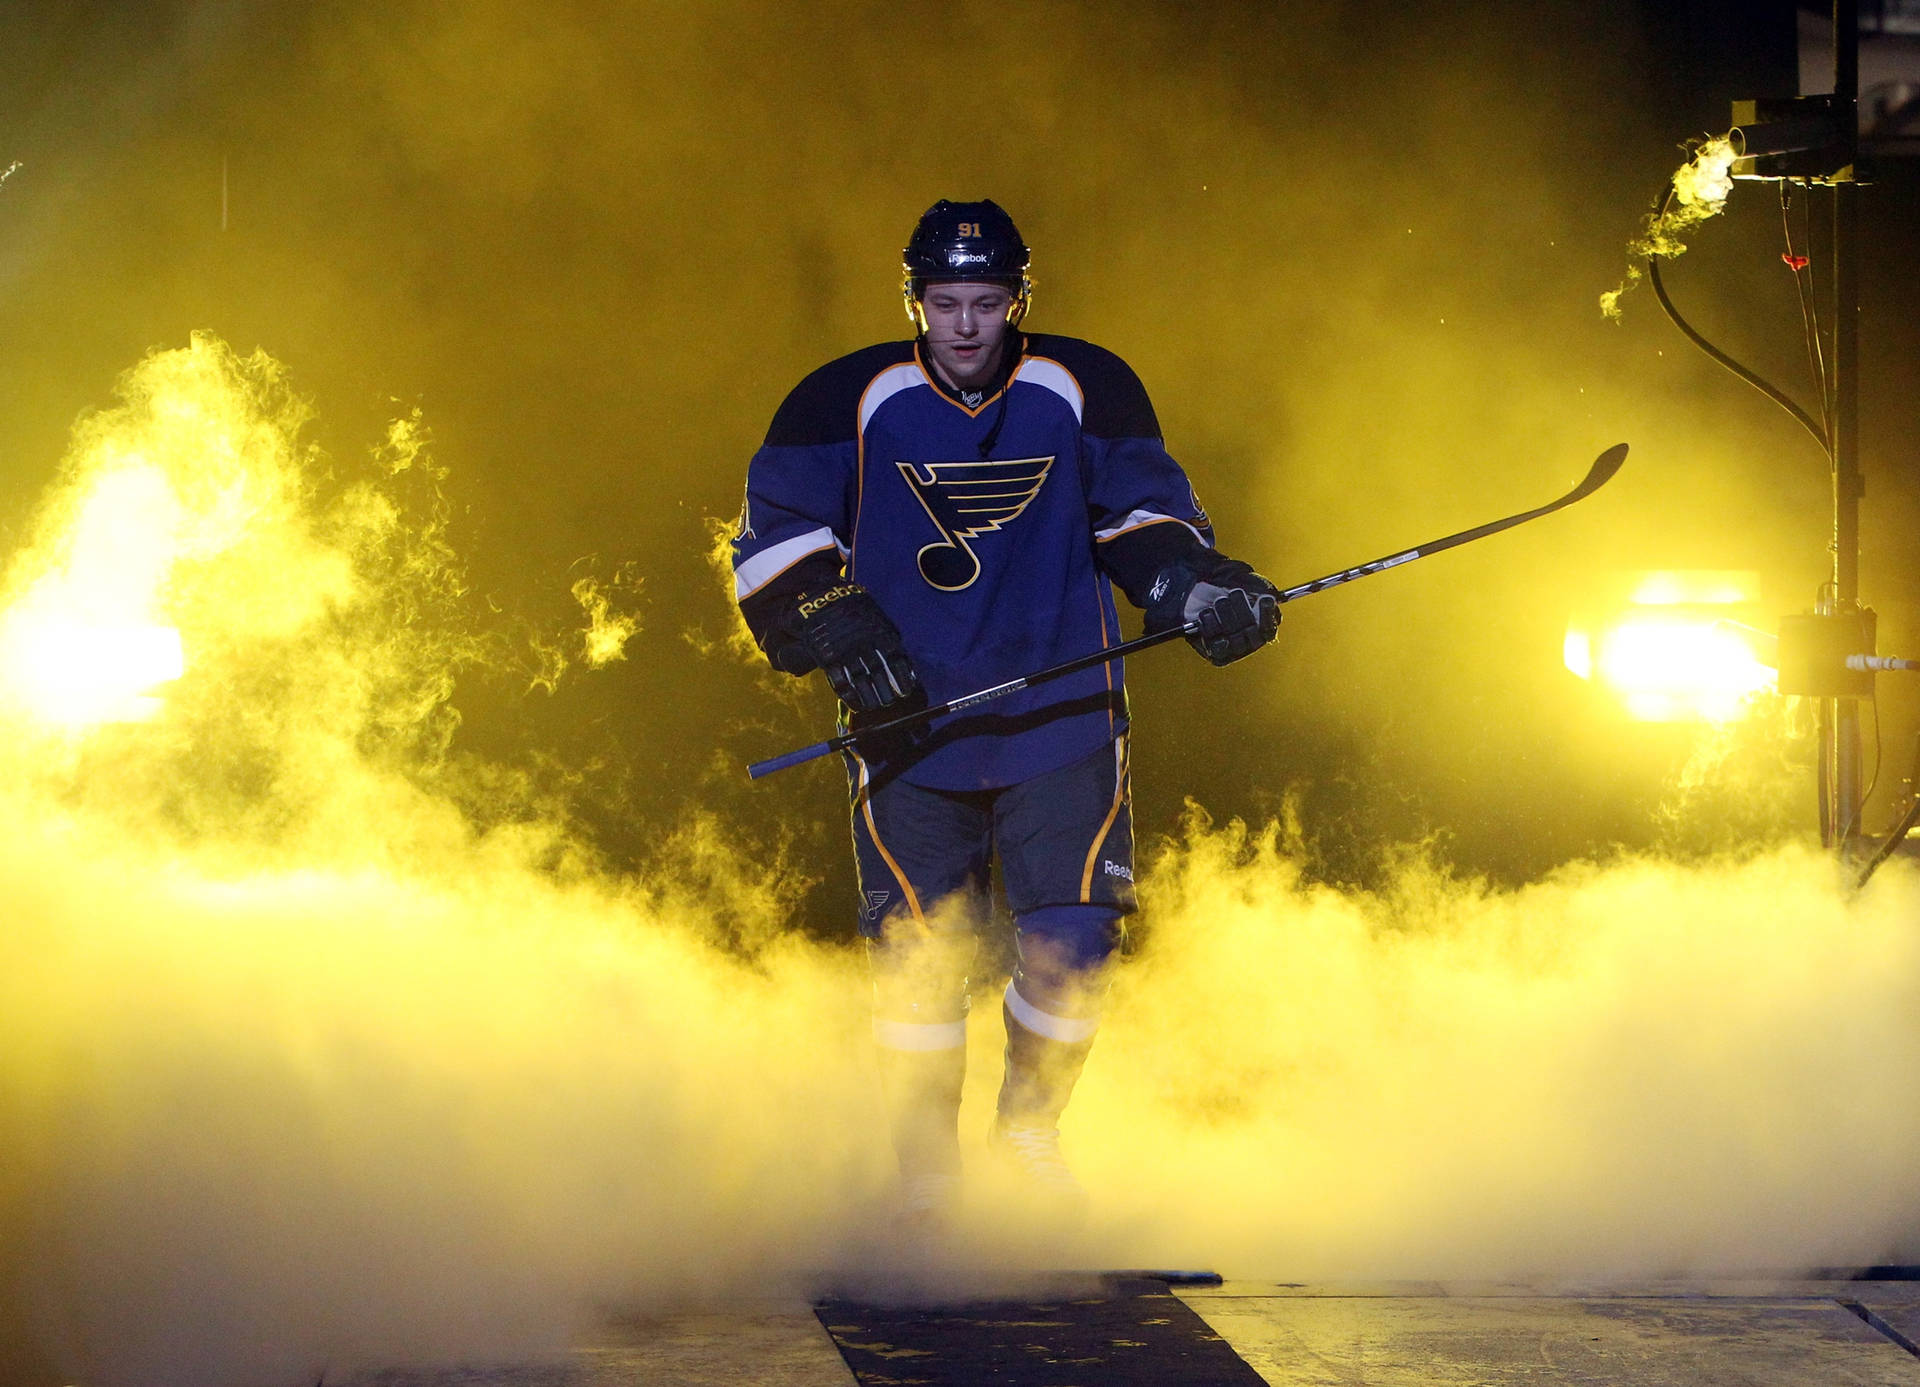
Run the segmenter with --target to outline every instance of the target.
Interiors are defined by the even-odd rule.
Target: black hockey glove
[[[777,651],[775,665],[796,674],[817,666],[825,673],[836,694],[854,713],[872,713],[884,709],[903,713],[925,699],[897,629],[865,587],[843,582],[813,594],[801,593],[779,623],[787,648]]]
[[[1200,629],[1186,638],[1196,651],[1216,666],[1223,666],[1252,653],[1275,638],[1281,620],[1278,589],[1249,566],[1206,548],[1183,555],[1158,574],[1149,590],[1145,626],[1149,633],[1200,621]]]

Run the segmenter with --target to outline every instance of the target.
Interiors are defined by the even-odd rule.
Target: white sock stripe
[[[1099,1017],[1073,1018],[1061,1017],[1035,1007],[1022,996],[1011,981],[1006,990],[1006,1003],[1016,1021],[1032,1032],[1063,1043],[1076,1044],[1091,1039],[1099,1027]]]
[[[873,1031],[876,1042],[886,1048],[899,1051],[920,1052],[959,1048],[966,1044],[966,1024],[964,1020],[945,1023],[909,1023],[874,1018]]]

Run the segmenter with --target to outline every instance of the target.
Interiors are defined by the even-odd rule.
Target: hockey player
[[[1165,450],[1145,389],[1123,360],[1083,340],[1022,332],[1032,293],[1029,250],[1012,221],[995,203],[939,201],[919,220],[903,253],[903,295],[917,335],[852,353],[813,372],[787,396],[749,467],[745,507],[733,546],[737,599],[772,667],[797,676],[821,669],[856,728],[1120,642],[1113,585],[1146,612],[1147,630],[1200,621],[1192,646],[1216,666],[1246,656],[1277,634],[1277,590],[1248,566],[1222,555],[1186,476]],[[1058,1123],[1098,1027],[1105,965],[1134,906],[1126,699],[1117,662],[934,721],[925,736],[848,753],[854,839],[885,1089],[907,1210],[942,1215],[958,1195],[958,1121],[974,928],[984,916],[990,858],[997,854],[1014,923],[1017,965],[1004,995],[1005,1073],[989,1138],[1034,1184],[1069,1201],[1081,1195],[1059,1152]]]

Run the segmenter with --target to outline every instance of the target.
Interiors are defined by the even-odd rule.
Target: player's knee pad
[[[1084,974],[1099,968],[1125,938],[1122,912],[1107,905],[1044,906],[1022,914],[1016,920],[1016,936],[1022,962],[1032,968]]]
[[[883,938],[867,940],[869,967],[874,989],[874,1028],[876,1040],[887,1049],[905,1051],[931,1051],[963,1046],[969,999],[967,982],[976,944],[971,933],[889,931]]]
[[[1017,964],[1013,988],[1026,1003],[1066,1017],[1096,1015],[1104,988],[1098,972],[1125,936],[1121,912],[1104,905],[1045,906],[1022,914],[1016,921]]]

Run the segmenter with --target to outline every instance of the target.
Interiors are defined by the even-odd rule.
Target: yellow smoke
[[[531,805],[499,805],[498,826],[481,829],[454,801],[517,795],[515,776],[497,771],[455,784],[445,753],[453,675],[497,648],[459,618],[462,581],[441,537],[441,505],[404,509],[390,483],[401,472],[438,481],[416,420],[399,423],[364,467],[337,465],[304,439],[311,414],[277,363],[201,336],[128,372],[114,407],[89,416],[7,579],[5,619],[56,609],[48,594],[88,594],[75,613],[138,613],[179,632],[187,666],[142,725],[48,723],[32,705],[9,704],[0,810],[0,893],[9,965],[0,984],[0,1328],[27,1336],[37,1365],[86,1383],[307,1381],[355,1362],[551,1349],[597,1304],[741,1283],[767,1266],[827,1266],[849,1205],[879,1184],[860,1067],[821,1066],[819,1054],[857,1055],[865,1016],[842,959],[786,940],[777,925],[800,882],[771,851],[726,844],[711,823],[690,822],[664,855],[725,882],[692,900],[681,871],[601,877]],[[759,941],[751,960],[709,942],[720,918]]]
[[[86,1384],[296,1382],[408,1357],[470,1360],[551,1350],[604,1308],[900,1277],[884,1231],[887,1170],[858,957],[785,928],[810,871],[711,815],[693,815],[630,873],[610,874],[529,802],[455,807],[518,794],[514,775],[449,756],[456,678],[500,649],[465,613],[438,482],[416,420],[352,467],[304,442],[312,413],[275,362],[202,337],[130,371],[116,405],[89,417],[6,582],[7,618],[53,591],[100,592],[179,635],[186,662],[147,722],[51,728],[10,709],[0,803],[0,1144],[0,1323],[47,1374]],[[1914,1224],[1920,1183],[1908,1159],[1920,1122],[1888,1087],[1916,1055],[1915,877],[1896,865],[1853,900],[1826,860],[1796,851],[1682,868],[1641,860],[1573,866],[1523,891],[1496,891],[1415,863],[1377,895],[1309,885],[1282,833],[1195,817],[1181,843],[1152,846],[1140,956],[1121,971],[1106,1027],[1065,1130],[1103,1211],[1086,1235],[1047,1242],[982,1183],[947,1275],[969,1284],[1031,1266],[1192,1262],[1247,1276],[1629,1274],[1874,1260]],[[992,987],[981,989],[964,1126],[977,1170],[999,1047]],[[105,497],[129,495],[121,543],[88,539]],[[418,505],[396,488],[431,481]]]
[[[1920,1216],[1920,1185],[1903,1157],[1920,1119],[1884,1094],[1883,1081],[1919,1061],[1911,874],[1863,901],[1847,901],[1831,863],[1798,849],[1744,862],[1682,868],[1647,860],[1574,865],[1522,891],[1498,892],[1414,865],[1383,895],[1343,892],[1303,883],[1276,836],[1200,825],[1150,882],[1156,930],[1145,965],[1128,973],[1100,1061],[1102,1076],[1078,1116],[1104,1186],[1122,1186],[1161,1223],[1158,1252],[1289,1271],[1297,1279],[1328,1275],[1591,1277],[1856,1264],[1879,1255]]]
[[[1687,249],[1683,235],[1723,210],[1732,188],[1731,167],[1737,155],[1728,137],[1713,137],[1700,142],[1685,165],[1675,171],[1671,181],[1673,193],[1660,210],[1648,215],[1641,233],[1628,246],[1629,254],[1637,260],[1677,257]],[[1618,320],[1622,316],[1619,301],[1644,275],[1638,264],[1631,265],[1620,286],[1599,296],[1604,316]]]
[[[621,589],[638,586],[628,567],[605,584],[591,577],[580,578],[571,587],[570,592],[589,618],[589,624],[582,637],[585,659],[590,669],[597,669],[626,658],[626,645],[639,633],[640,623],[637,614],[617,610],[616,597]]]

